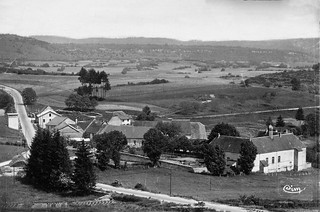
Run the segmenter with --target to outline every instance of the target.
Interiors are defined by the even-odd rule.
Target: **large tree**
[[[269,130],[269,126],[271,126],[269,125],[274,126],[274,124],[271,117],[269,116],[265,124],[266,124],[266,125]]]
[[[175,140],[171,143],[174,143],[174,149],[177,151],[181,151],[185,152],[189,151],[189,152],[193,151],[193,145],[191,141],[185,136],[181,136],[174,139]]]
[[[276,127],[284,127],[285,125],[285,123],[281,115],[278,117],[277,116]]]
[[[144,134],[144,140],[142,146],[143,152],[147,154],[153,165],[154,166],[159,166],[159,162],[161,154],[165,151],[166,147],[167,139],[163,134],[162,132],[157,129],[152,128]]]
[[[310,113],[305,117],[304,126],[303,124],[303,129],[305,129],[305,134],[307,134],[311,136],[318,136],[320,132],[319,123],[319,113]]]
[[[178,137],[181,133],[181,129],[180,125],[170,122],[158,122],[156,126],[154,127],[157,129],[165,136],[169,138],[167,139],[172,139]]]
[[[34,88],[28,87],[30,88],[26,88],[22,91],[22,95],[24,103],[24,104],[29,105],[33,104],[37,101],[37,97],[36,92],[32,89]]]
[[[96,177],[94,171],[92,162],[90,159],[90,154],[88,145],[83,140],[78,147],[78,148],[75,154],[76,156],[74,168],[74,172],[71,179],[74,183],[74,188],[77,193],[86,194],[90,192],[95,185],[96,179]]]
[[[254,166],[254,161],[256,157],[257,153],[257,149],[255,145],[254,145],[252,141],[247,140],[241,144],[240,155],[240,156],[238,160],[238,165],[241,171],[246,174],[250,174]]]
[[[135,119],[137,120],[139,120],[144,121],[142,120],[150,121],[154,121],[155,117],[154,113],[152,113],[150,107],[146,106],[142,109],[142,112],[138,114],[137,118]]]
[[[218,146],[217,145],[215,146],[205,143],[204,143],[202,147],[202,152],[204,160],[204,164],[205,163],[208,170],[213,175],[218,176],[223,174],[225,167],[226,164],[225,159],[225,154],[223,150]]]
[[[29,159],[25,169],[26,173],[25,177],[29,183],[38,188],[48,191],[61,191],[64,189],[68,189],[68,182],[70,182],[71,170],[71,164],[68,152],[66,148],[66,144],[64,138],[60,136],[59,131],[53,134],[48,130],[39,128],[36,133],[31,146]]]
[[[120,168],[120,151],[127,145],[127,141],[126,137],[122,132],[116,131],[111,131],[111,132],[98,135],[94,136],[94,140],[96,144],[98,156],[98,163],[99,167],[103,170],[106,169],[109,159],[113,159],[116,168]]]
[[[240,134],[233,125],[228,125],[230,124],[224,123],[223,122],[216,125],[215,126],[211,131],[208,137],[208,140],[211,141],[215,138],[218,137],[219,133],[220,135],[235,136],[240,136]]]
[[[74,93],[73,93],[69,95],[69,96],[65,101],[66,106],[69,108],[76,110],[85,111],[92,109],[94,109],[97,105],[97,101],[94,99],[90,99],[90,97],[86,95],[82,96],[78,94]]]

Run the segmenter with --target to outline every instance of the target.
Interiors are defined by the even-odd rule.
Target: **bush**
[[[142,185],[144,184],[138,183],[137,183],[134,188],[138,190],[145,191],[150,191],[145,187],[147,186]]]
[[[122,185],[120,181],[116,180],[112,183],[111,182],[111,186],[118,187],[122,187]]]

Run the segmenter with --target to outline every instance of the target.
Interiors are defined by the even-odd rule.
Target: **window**
[[[43,123],[45,123],[45,119],[43,119]]]
[[[272,164],[274,164],[274,157],[272,157]]]
[[[51,113],[49,113],[49,117],[51,117]]]
[[[281,156],[278,156],[278,164],[281,160]]]
[[[268,158],[266,158],[266,162],[268,163]]]

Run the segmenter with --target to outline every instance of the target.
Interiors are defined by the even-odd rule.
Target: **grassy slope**
[[[16,155],[17,155],[26,150],[26,149],[20,146],[1,145],[0,146],[0,162],[4,162],[5,161],[10,160]]]
[[[283,174],[279,176],[256,175],[228,177],[217,177],[205,175],[195,174],[183,171],[176,170],[172,170],[172,194],[181,196],[192,197],[201,200],[209,200],[207,201],[222,199],[235,199],[239,198],[239,195],[254,195],[261,198],[268,199],[290,199],[311,200],[315,180],[317,179],[316,174],[312,175],[294,176],[286,176]],[[153,169],[145,170],[131,170],[127,171],[115,170],[106,170],[108,171],[98,173],[98,181],[105,183],[110,184],[117,179],[122,183],[124,187],[132,188],[138,183],[145,184],[148,189],[152,191],[169,194],[170,186],[170,170],[161,168]],[[302,187],[306,187],[306,190],[299,195],[293,195],[287,194],[282,191],[283,186],[289,183],[293,185],[298,185]],[[211,179],[211,191],[210,188],[210,177]]]
[[[22,135],[21,134],[18,130],[15,130],[8,127],[7,118],[6,116],[0,116],[0,143],[2,142],[11,141],[15,142],[20,139]]]

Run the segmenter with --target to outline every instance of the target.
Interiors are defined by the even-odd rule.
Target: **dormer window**
[[[49,113],[49,117],[51,117],[51,113]]]

